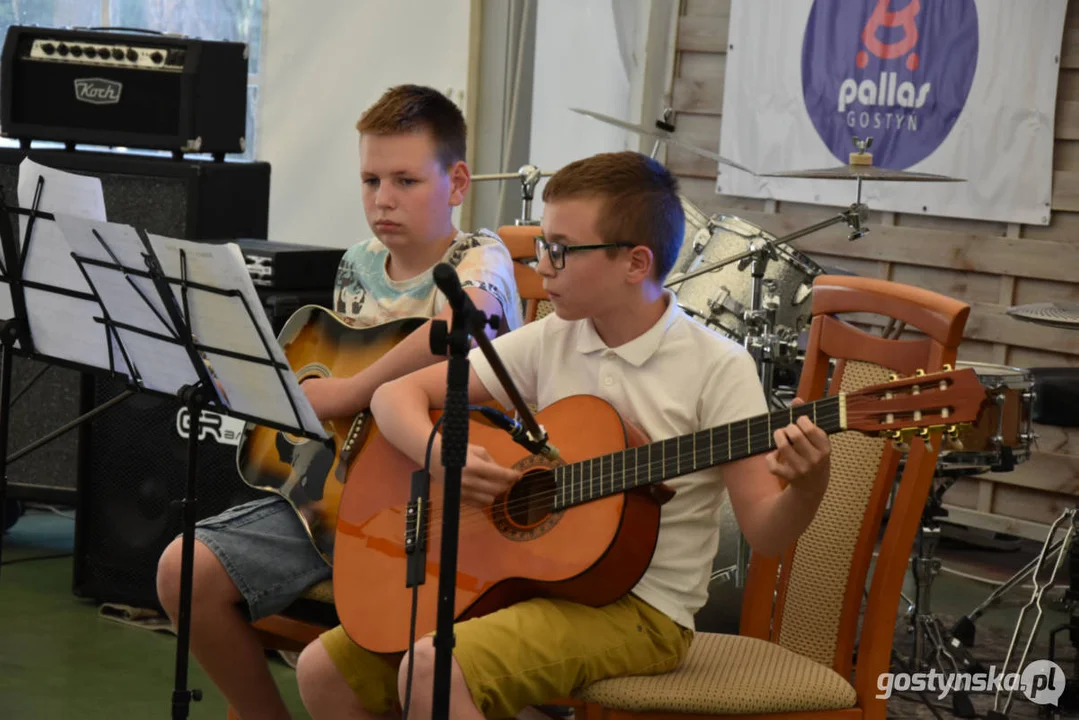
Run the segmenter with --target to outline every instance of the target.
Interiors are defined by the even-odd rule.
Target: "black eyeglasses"
[[[618,247],[633,248],[635,244],[623,242],[579,245],[566,245],[562,243],[547,240],[542,236],[535,236],[535,249],[537,261],[542,261],[543,252],[546,252],[554,269],[559,270],[564,268],[566,254],[572,252],[605,248]]]

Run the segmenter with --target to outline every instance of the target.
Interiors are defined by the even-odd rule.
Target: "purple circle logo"
[[[802,85],[807,111],[820,137],[839,161],[845,164],[854,148],[852,137],[872,137],[873,164],[880,167],[902,171],[934,153],[952,130],[967,102],[978,59],[978,20],[974,0],[814,0],[806,27],[802,55]]]

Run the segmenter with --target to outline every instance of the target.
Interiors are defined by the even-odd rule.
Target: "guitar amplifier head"
[[[3,136],[28,142],[33,139],[86,144],[207,153],[241,153],[246,147],[248,48],[242,43],[136,33],[10,26],[0,61],[0,124]]]

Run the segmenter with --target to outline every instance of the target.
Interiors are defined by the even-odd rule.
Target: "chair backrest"
[[[894,485],[902,453],[889,441],[850,431],[832,435],[831,475],[827,491],[815,519],[791,549],[780,559],[752,556],[742,605],[741,634],[770,640],[828,666],[849,678],[868,572],[886,504]],[[953,364],[970,308],[960,301],[918,288],[876,279],[847,276],[821,276],[815,279],[809,342],[797,396],[807,401],[888,381],[892,373],[910,377],[918,370],[933,372]],[[940,440],[939,432],[931,435],[931,448],[915,437],[910,445],[873,576],[858,643],[858,663],[853,681],[866,716],[884,718],[884,701],[875,700],[877,675],[888,670],[899,596],[912,544],[934,475]],[[870,313],[891,317],[924,334],[918,339],[892,339],[868,333],[835,316],[843,313]]]
[[[509,251],[514,261],[515,277],[519,294],[524,304],[524,321],[528,323],[541,318],[550,313],[552,309],[547,294],[542,285],[542,279],[529,263],[535,260],[535,238],[540,232],[540,227],[526,225],[524,226],[503,226],[498,229],[498,234]]]

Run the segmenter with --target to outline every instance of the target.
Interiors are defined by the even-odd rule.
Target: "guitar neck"
[[[636,488],[663,482],[669,479],[765,452],[775,448],[773,432],[806,415],[826,433],[832,434],[846,429],[846,397],[839,395],[720,426],[554,468],[553,473],[556,486],[555,507],[556,511]]]

